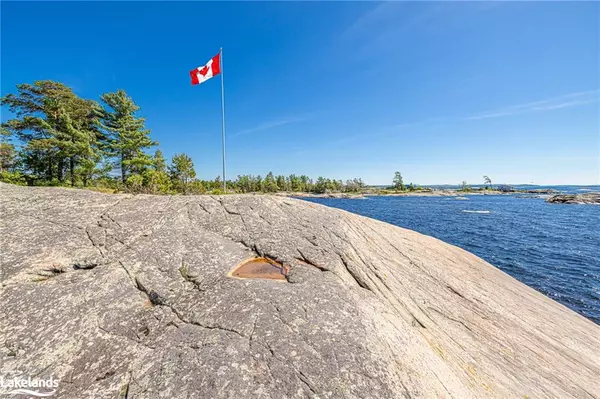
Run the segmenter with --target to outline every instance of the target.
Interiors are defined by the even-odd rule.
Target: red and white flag
[[[221,72],[220,59],[220,53],[209,60],[207,64],[190,71],[191,81],[191,85],[196,85],[204,82],[212,77],[217,75]]]

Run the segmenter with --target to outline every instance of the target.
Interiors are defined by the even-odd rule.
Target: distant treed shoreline
[[[40,80],[33,83],[17,85],[16,92],[2,97],[1,104],[9,109],[16,117],[2,123],[0,141],[0,181],[16,184],[38,186],[65,186],[87,188],[111,193],[122,192],[158,194],[222,194],[222,182],[219,175],[213,180],[198,180],[192,159],[185,153],[175,154],[168,164],[158,146],[158,142],[152,140],[144,118],[138,116],[139,107],[124,90],[103,94],[98,101],[79,97],[65,84],[49,80]],[[359,178],[344,181],[336,179],[319,177],[315,180],[305,175],[275,175],[271,171],[266,175],[240,175],[234,180],[227,180],[228,193],[274,192],[323,193],[409,192],[430,190],[413,184],[405,185],[400,171],[395,173],[392,185],[384,189],[369,187]],[[484,176],[485,189],[492,189],[491,180]],[[459,191],[473,191],[464,181]],[[13,138],[18,139],[19,145],[13,144]]]

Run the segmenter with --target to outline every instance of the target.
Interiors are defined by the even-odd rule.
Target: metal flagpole
[[[221,80],[222,102],[222,146],[223,168],[223,186],[224,194],[226,191],[226,162],[225,139],[225,117],[224,94],[224,84],[223,59],[222,57],[223,51],[221,46],[220,51],[220,70]]]

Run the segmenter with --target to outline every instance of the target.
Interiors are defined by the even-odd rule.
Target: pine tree
[[[17,85],[17,94],[9,94],[2,98],[2,105],[6,105],[17,117],[3,123],[3,127],[15,135],[23,144],[21,155],[24,169],[36,178],[46,178],[49,182],[56,178],[63,183],[68,172],[73,186],[76,181],[76,167],[80,162],[93,162],[97,157],[98,141],[100,137],[96,127],[96,103],[79,97],[68,87],[62,83],[46,80],[27,84]]]
[[[184,153],[173,155],[169,171],[170,177],[173,185],[177,190],[185,194],[188,194],[190,190],[190,184],[195,180],[196,174],[192,159]]]
[[[7,172],[11,171],[16,163],[16,153],[14,145],[10,142],[11,132],[3,127],[2,127],[0,131],[0,173]]]
[[[301,186],[299,191],[307,192],[311,192],[313,189],[312,179],[305,175],[301,175],[299,179],[300,179],[300,182]]]
[[[254,183],[254,190],[252,191],[259,192],[264,191],[263,182],[261,175],[258,175],[255,180]]]
[[[246,175],[238,175],[237,181],[236,184],[239,190],[243,193],[251,192],[253,190],[252,183],[252,176]]]
[[[162,152],[159,148],[155,152],[152,162],[152,165],[153,169],[159,172],[167,172],[166,161]]]
[[[277,186],[280,191],[285,191],[287,190],[285,177],[283,175],[279,175],[276,179]]]
[[[313,189],[317,193],[325,193],[327,190],[327,180],[323,177],[319,176]]]
[[[404,190],[405,188],[403,181],[403,178],[400,172],[398,171],[396,171],[393,180],[393,185],[396,190]]]
[[[95,166],[100,160],[99,148],[97,144],[98,136],[95,115],[98,106],[95,102],[78,98],[71,98],[67,104],[55,104],[55,126],[57,126],[54,143],[59,150],[59,180],[64,181],[63,167],[66,162],[62,160],[68,160],[68,173],[71,182],[71,186],[75,186],[78,177],[82,177],[85,183],[94,171]]]
[[[103,94],[101,99],[105,107],[102,111],[102,126],[107,130],[109,139],[108,151],[110,155],[116,158],[115,166],[120,170],[122,183],[126,183],[128,176],[132,174],[141,175],[151,164],[153,159],[144,151],[158,144],[150,139],[150,130],[145,128],[145,119],[135,115],[139,108],[123,89],[115,92]]]
[[[487,190],[489,186],[490,189],[494,188],[492,186],[492,182],[490,178],[486,175],[483,176],[484,180],[485,187]]]
[[[143,186],[147,187],[147,191],[153,194],[165,194],[169,193],[171,184],[167,171],[166,162],[161,150],[156,150],[151,163],[151,167],[143,172]]]
[[[291,191],[298,192],[304,191],[303,190],[303,189],[301,181],[295,174],[291,174],[288,178]]]
[[[278,187],[276,181],[272,172],[269,172],[265,178],[264,181],[264,191],[267,192],[276,192],[278,191]]]

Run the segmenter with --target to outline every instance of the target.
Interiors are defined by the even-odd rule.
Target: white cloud
[[[487,111],[480,114],[464,117],[463,120],[477,120],[522,114],[566,108],[575,107],[596,102],[599,100],[599,90],[592,90],[594,91],[579,92],[567,94],[561,96],[533,102],[505,107],[498,109]]]
[[[395,16],[398,10],[403,10],[405,2],[383,2],[360,16],[342,33],[342,37],[351,39],[357,36],[360,36],[375,29],[380,29],[389,23],[387,22]]]
[[[306,118],[300,117],[294,118],[288,118],[270,121],[251,128],[241,130],[233,134],[233,136],[237,136],[249,134],[282,126],[287,125],[293,123],[301,122],[306,120]]]

